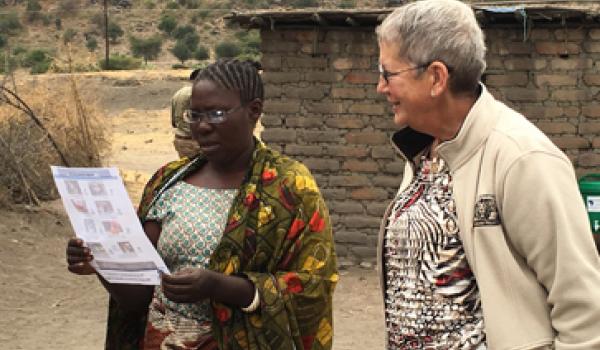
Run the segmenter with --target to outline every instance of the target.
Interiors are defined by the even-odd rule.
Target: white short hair
[[[451,69],[450,80],[450,89],[454,92],[470,92],[474,91],[486,67],[485,59],[486,49],[483,33],[477,22],[472,8],[468,5],[457,0],[423,0],[410,3],[395,9],[376,29],[377,37],[379,42],[398,45],[398,58],[403,58],[416,65],[427,64],[437,60],[444,62]]]

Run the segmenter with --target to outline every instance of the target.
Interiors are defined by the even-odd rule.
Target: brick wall
[[[310,28],[266,30],[261,31],[266,101],[262,123],[265,128],[261,136],[269,145],[305,163],[313,172],[328,204],[332,218],[338,254],[342,264],[374,263],[377,232],[382,214],[400,184],[403,165],[389,145],[389,136],[394,130],[391,111],[384,98],[376,94],[377,43],[372,28],[318,30]],[[558,29],[533,29],[525,42],[522,28],[507,29],[487,28],[486,32],[488,47],[488,68],[484,81],[495,96],[517,110],[521,111],[567,153],[575,165],[578,175],[600,171],[600,28]]]

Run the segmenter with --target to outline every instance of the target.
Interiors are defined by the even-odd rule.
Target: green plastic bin
[[[589,174],[580,178],[579,183],[579,188],[585,202],[585,203],[591,225],[592,233],[600,235],[600,174]]]

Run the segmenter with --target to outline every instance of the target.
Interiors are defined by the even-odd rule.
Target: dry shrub
[[[2,168],[7,170],[0,173],[0,192],[7,194],[14,203],[25,203],[38,204],[40,200],[48,200],[57,198],[57,194],[51,174],[50,165],[67,165],[73,167],[92,167],[101,165],[101,156],[109,146],[107,128],[102,122],[103,115],[92,99],[81,95],[73,77],[66,77],[66,81],[54,81],[47,86],[37,83],[31,87],[19,88],[18,95],[31,109],[46,130],[37,125],[28,114],[0,99],[0,164],[6,164]],[[9,102],[16,103],[14,98]]]

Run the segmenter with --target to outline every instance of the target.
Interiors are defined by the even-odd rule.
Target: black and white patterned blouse
[[[398,194],[389,218],[385,236],[384,251],[386,277],[385,312],[388,339],[388,349],[486,349],[484,326],[479,290],[466,258],[462,243],[459,236],[455,205],[452,195],[452,178],[442,159],[430,160],[423,158],[419,165],[415,178],[405,191]]]

